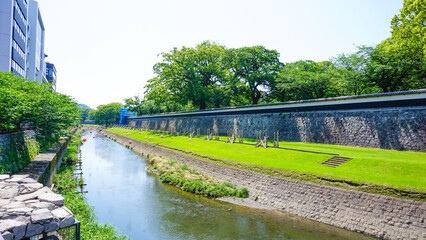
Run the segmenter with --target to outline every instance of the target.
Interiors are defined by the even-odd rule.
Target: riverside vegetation
[[[146,158],[149,164],[149,171],[158,174],[162,182],[179,187],[185,191],[214,198],[221,197],[234,196],[244,198],[248,198],[248,192],[247,188],[238,189],[233,184],[212,179],[193,169],[170,158],[166,159],[159,156],[150,157],[148,153]]]
[[[167,148],[187,154],[209,161],[275,176],[344,188],[423,201],[426,201],[426,180],[423,173],[426,172],[426,153],[353,147],[324,144],[289,142],[280,142],[280,146],[301,150],[306,150],[327,153],[333,153],[353,159],[336,168],[329,167],[319,164],[332,157],[332,155],[311,153],[274,148],[256,148],[252,145],[242,144],[230,144],[223,141],[207,141],[200,138],[189,138],[185,136],[176,136],[153,132],[116,128],[103,130],[133,139]],[[253,141],[251,138],[243,141]]]
[[[80,120],[79,111],[77,108],[77,103],[69,96],[52,91],[51,86],[45,83],[40,83],[23,78],[10,73],[0,72],[0,133],[14,133],[15,137],[8,147],[0,151],[0,173],[12,174],[15,173],[25,166],[40,152],[44,152],[58,142],[60,136],[71,136],[69,129],[78,124]],[[26,130],[34,130],[35,134],[35,138],[25,138],[23,132]]]
[[[83,184],[83,179],[79,179],[75,178],[74,171],[77,161],[80,161],[77,156],[79,148],[82,143],[79,132],[74,135],[66,152],[64,155],[63,163],[57,174],[54,176],[53,183],[55,187],[55,191],[63,196],[65,200],[65,206],[72,211],[76,219],[80,221],[81,233],[81,239],[85,239],[89,240],[93,239],[100,240],[120,240],[128,239],[127,237],[118,233],[115,227],[107,224],[102,225],[97,222],[93,208],[85,200],[83,194],[77,192],[77,188]]]

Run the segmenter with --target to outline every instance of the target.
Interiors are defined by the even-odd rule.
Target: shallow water
[[[86,132],[82,135],[88,140],[81,148],[82,154],[84,180],[87,184],[85,190],[89,191],[85,195],[89,204],[94,207],[100,223],[108,222],[115,225],[121,233],[128,235],[132,239],[322,239],[327,240],[336,239],[373,239],[367,236],[275,211],[259,210],[226,203],[184,192],[177,188],[161,183],[157,177],[146,172],[147,165],[145,159],[119,144],[97,133]]]

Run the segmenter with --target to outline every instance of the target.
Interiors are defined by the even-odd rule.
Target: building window
[[[25,70],[18,65],[13,59],[11,62],[12,68],[22,76],[25,76]]]
[[[24,41],[26,44],[26,38],[24,34],[20,28],[17,22],[14,20],[14,27],[17,31],[18,33]]]

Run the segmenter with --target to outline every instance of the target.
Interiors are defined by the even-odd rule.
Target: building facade
[[[56,69],[54,64],[47,62],[46,63],[46,76],[47,80],[51,85],[52,83],[52,90],[56,92],[56,80],[57,74]]]
[[[28,17],[28,26],[27,51],[26,78],[37,81],[41,83],[47,83],[45,62],[44,43],[45,29],[41,15],[38,2],[33,0],[29,0]]]
[[[45,60],[47,56],[44,51],[45,33],[45,29],[38,2],[33,0],[0,0],[0,72],[12,72],[16,75],[42,83],[52,83],[52,88],[55,92],[56,86],[56,70],[53,64],[50,64],[50,71],[47,67]],[[50,81],[46,76],[50,72]]]
[[[12,72],[22,77],[26,77],[27,51],[28,47],[27,43],[28,35],[28,9],[29,5],[27,0],[1,0],[0,3],[0,71],[5,72]]]

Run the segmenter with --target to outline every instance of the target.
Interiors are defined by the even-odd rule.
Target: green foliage
[[[426,62],[425,58],[426,48],[426,13],[424,0],[404,0],[404,5],[400,13],[391,20],[392,36],[375,47],[361,46],[356,53],[340,54],[329,61],[317,62],[309,60],[282,64],[279,60],[280,54],[275,50],[269,50],[262,46],[245,47],[232,49],[228,49],[224,46],[207,41],[192,48],[188,47],[175,48],[169,52],[161,54],[162,61],[154,65],[156,76],[149,80],[145,88],[145,100],[138,97],[126,99],[126,106],[140,115],[210,108],[262,103],[367,94],[371,93],[397,91],[426,88]]]
[[[334,66],[328,61],[318,63],[313,61],[308,60],[306,61],[300,61],[286,64],[283,68],[276,81],[276,85],[275,85],[277,94],[280,101],[285,101],[309,99],[339,96],[339,90],[336,84]]]
[[[395,15],[391,22],[392,36],[381,43],[374,49],[369,49],[371,59],[371,63],[368,69],[369,79],[379,86],[385,92],[411,89],[426,88],[426,60],[425,56],[426,52],[426,2],[423,0],[404,0],[403,7],[398,15]]]
[[[14,137],[17,139],[12,140],[10,145],[3,155],[3,158],[0,158],[0,174],[12,174],[18,171],[24,167],[36,156],[37,156],[40,151],[40,145],[35,139],[25,138],[19,134]]]
[[[194,48],[183,47],[180,49],[174,48],[171,52],[161,54],[163,61],[154,65],[154,70],[158,77],[152,79],[146,86],[146,95],[150,98],[157,101],[158,95],[167,100],[175,101],[182,105],[186,105],[189,102],[200,109],[204,109],[208,107],[221,107],[214,103],[222,103],[225,99],[218,101],[213,101],[213,98],[221,97],[226,98],[227,94],[221,94],[223,90],[220,86],[225,82],[226,71],[222,63],[225,47],[217,44],[206,41],[198,45]]]
[[[89,114],[91,111],[94,111],[90,108],[81,107],[79,108],[80,112],[81,121],[90,120],[95,120],[92,117],[94,116]]]
[[[91,114],[94,114],[94,119],[96,124],[109,124],[116,123],[120,116],[120,110],[123,106],[123,104],[119,103],[108,103],[110,104],[103,105],[99,105],[96,110]]]
[[[225,63],[232,73],[232,78],[240,82],[241,84],[242,91],[251,102],[251,104],[257,104],[261,98],[265,96],[270,91],[274,84],[275,79],[280,70],[283,65],[279,60],[279,53],[275,50],[269,50],[262,46],[253,46],[227,50],[226,55],[226,63]]]
[[[248,198],[248,192],[246,188],[239,190],[233,185],[229,183],[224,183],[220,184],[207,182],[206,180],[202,179],[190,179],[180,178],[172,174],[174,173],[167,173],[163,172],[160,176],[160,180],[164,183],[168,183],[168,184],[182,187],[182,190],[200,195],[203,195],[216,198],[218,197],[231,196],[235,196],[243,198]]]
[[[68,96],[51,91],[50,85],[40,83],[22,78],[11,73],[0,72],[0,108],[0,130],[5,129],[11,131],[20,131],[25,127],[30,127],[38,132],[37,139],[43,149],[48,145],[57,140],[60,134],[62,129],[67,129],[78,124],[80,120],[80,115],[75,102]]]
[[[237,196],[237,197],[246,198],[248,197],[248,192],[247,188],[242,188],[242,189],[238,191]]]
[[[369,47],[360,47],[359,51],[355,53],[349,54],[339,54],[337,57],[332,59],[332,62],[335,68],[335,76],[338,80],[334,82],[338,85],[339,91],[339,95],[349,96],[354,95],[368,94],[370,93],[381,92],[380,88],[376,86],[373,82],[369,81],[367,73],[367,68],[370,63],[370,55],[364,49]]]

